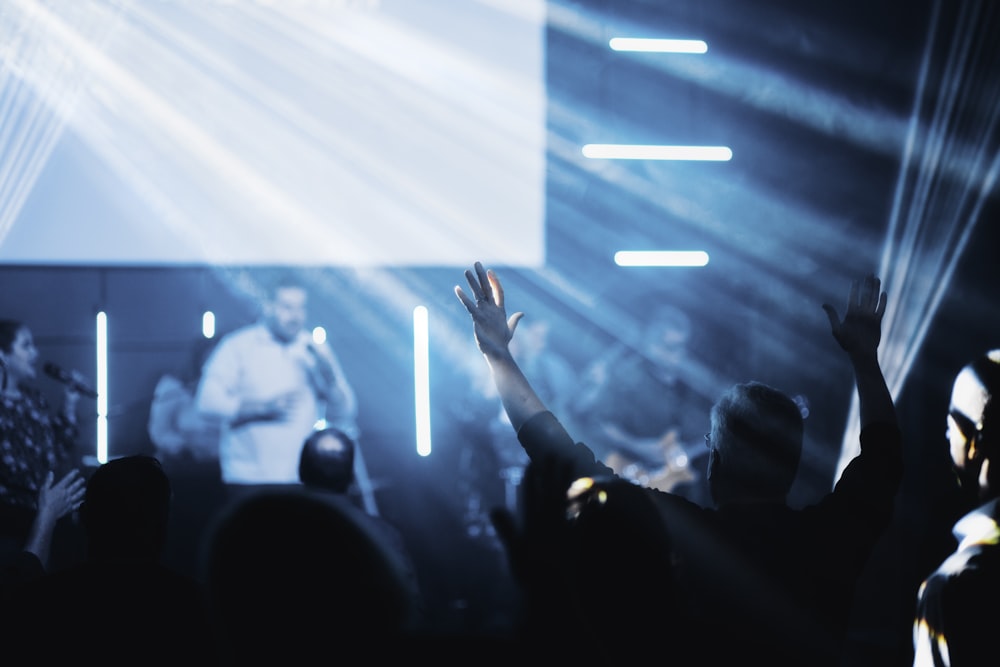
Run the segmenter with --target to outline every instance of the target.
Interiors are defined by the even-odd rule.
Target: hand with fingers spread
[[[78,509],[84,498],[86,481],[79,471],[74,469],[61,478],[56,483],[53,471],[49,471],[38,493],[38,509],[23,550],[34,554],[43,569],[48,567],[52,541],[57,521],[64,516]]]
[[[881,281],[872,273],[861,279],[855,279],[852,283],[849,294],[847,308],[842,321],[833,305],[827,304],[822,306],[828,317],[834,338],[849,357],[854,368],[859,401],[860,420],[862,428],[873,422],[881,422],[896,425],[897,421],[894,404],[878,361],[878,349],[881,339],[881,324],[886,309],[887,295],[881,288]]]
[[[62,517],[79,508],[84,498],[85,487],[86,481],[78,470],[72,470],[55,483],[54,480],[54,473],[50,471],[47,476],[45,482],[39,491],[39,513],[49,513],[57,519]]]
[[[455,293],[472,317],[476,342],[487,361],[496,387],[506,413],[515,431],[531,417],[547,410],[511,354],[509,344],[523,313],[517,312],[508,317],[506,313],[503,287],[493,270],[486,270],[480,262],[476,262],[473,270],[466,270],[465,275],[471,291],[471,298],[459,285],[454,288]]]
[[[829,304],[823,304],[823,308],[829,319],[833,335],[842,348],[850,354],[875,355],[880,341],[882,319],[887,305],[887,293],[881,290],[880,279],[870,274],[862,280],[853,280],[846,311],[842,322],[835,308]]]
[[[474,270],[466,270],[465,274],[473,297],[468,296],[460,286],[455,286],[455,292],[472,317],[475,325],[475,337],[480,350],[489,358],[508,354],[508,345],[523,314],[519,311],[508,318],[506,314],[503,288],[492,269],[486,270],[480,262],[475,262]]]

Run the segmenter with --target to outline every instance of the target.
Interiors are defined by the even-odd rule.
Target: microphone
[[[55,364],[50,362],[46,362],[43,367],[44,372],[51,377],[61,383],[68,385],[81,394],[88,397],[97,399],[98,395],[97,391],[82,382],[75,379],[72,373],[63,369]]]

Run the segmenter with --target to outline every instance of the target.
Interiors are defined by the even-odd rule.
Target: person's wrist
[[[47,503],[44,503],[39,506],[36,519],[36,523],[42,526],[53,524],[59,518],[59,514],[51,504]]]

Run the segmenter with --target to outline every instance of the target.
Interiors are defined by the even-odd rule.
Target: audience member
[[[876,357],[886,298],[875,275],[853,282],[844,319],[828,304],[823,305],[834,337],[853,365],[860,403],[861,451],[847,466],[833,490],[811,506],[796,510],[787,504],[787,495],[796,475],[803,442],[803,419],[796,402],[778,390],[758,382],[735,385],[712,407],[708,477],[715,508],[703,508],[675,494],[651,489],[647,491],[665,517],[674,547],[674,559],[663,567],[675,567],[686,618],[682,642],[695,642],[701,652],[698,665],[736,665],[752,657],[770,665],[839,665],[855,584],[868,557],[891,518],[894,498],[902,477],[902,446],[894,406]],[[612,473],[584,444],[575,442],[536,394],[509,351],[509,342],[523,313],[506,314],[504,291],[496,275],[478,263],[466,275],[473,297],[456,285],[455,292],[472,317],[476,341],[488,364],[510,421],[532,462],[550,455],[561,458],[576,477],[600,477]]]
[[[315,432],[306,439],[302,448],[299,467],[299,478],[307,492],[325,501],[334,504],[338,509],[372,530],[374,535],[385,542],[386,554],[395,560],[394,567],[401,573],[413,600],[414,614],[423,617],[424,607],[415,566],[402,535],[394,525],[379,515],[369,514],[365,509],[356,484],[354,463],[357,446],[350,436],[336,428],[329,427]],[[418,618],[414,623],[423,625],[423,618]]]
[[[49,472],[39,491],[38,508],[26,542],[22,550],[3,554],[0,558],[0,601],[3,601],[10,591],[23,584],[42,576],[48,570],[53,536],[57,520],[78,509],[84,497],[85,481],[78,470],[72,470],[57,482],[54,481],[54,473]]]
[[[399,659],[399,643],[409,638],[414,629],[413,597],[405,573],[401,572],[395,555],[386,546],[384,535],[340,504],[332,503],[300,488],[272,487],[238,498],[219,515],[206,545],[205,580],[208,586],[210,611],[218,633],[222,664],[311,664],[318,656],[362,658],[367,661]]]
[[[472,380],[475,391],[459,391],[457,399],[448,401],[448,422],[458,429],[454,440],[461,444],[457,484],[462,496],[467,535],[491,546],[498,546],[489,514],[493,505],[501,501],[510,511],[516,511],[518,490],[528,459],[511,429],[509,420],[499,401],[494,384],[487,371],[477,364],[484,372],[475,372]],[[550,347],[551,324],[543,319],[535,322],[522,324],[518,337],[511,341],[511,352],[523,369],[534,377],[536,390],[552,408],[567,407],[579,387],[576,370],[564,357]]]
[[[321,419],[358,439],[356,397],[342,370],[338,359],[329,343],[314,341],[311,332],[306,330],[308,294],[304,285],[291,276],[280,276],[270,286],[258,321],[229,333],[220,340],[206,362],[196,394],[198,411],[220,417],[224,422],[219,451],[222,480],[233,495],[245,490],[252,492],[257,485],[298,485],[298,463],[302,443]]]
[[[695,459],[705,464],[703,441],[711,399],[697,390],[691,381],[690,344],[692,325],[687,313],[672,305],[659,303],[644,311],[646,319],[634,341],[627,335],[588,367],[582,375],[582,388],[568,407],[567,419],[587,433],[596,456],[621,476],[664,491],[675,491],[702,505],[711,501],[699,489],[705,489],[704,471],[695,466]],[[530,369],[521,366],[525,373],[530,375]]]
[[[1000,474],[1000,349],[994,349],[963,367],[954,379],[947,419],[947,438],[957,481],[971,508],[953,527],[958,547],[921,585],[918,594],[913,634],[915,667],[961,667],[995,665],[1000,659],[1000,652],[993,634],[1000,625]]]
[[[556,412],[568,407],[579,388],[577,372],[566,358],[550,347],[551,322],[544,320],[521,323],[521,330],[517,338],[511,340],[511,352],[525,373],[533,378],[535,390],[544,401]],[[529,459],[511,429],[509,420],[501,405],[497,405],[496,417],[490,421],[492,442],[500,467],[500,473],[505,483],[505,499],[508,509],[516,510],[516,492]],[[494,384],[489,382],[489,397],[498,404]]]
[[[669,633],[685,636],[672,566],[672,542],[661,515],[642,487],[618,477],[573,479],[572,466],[552,455],[531,461],[525,470],[518,515],[504,508],[495,508],[491,515],[508,557],[508,563],[523,596],[513,639],[529,646],[538,658],[592,664],[618,664],[644,643]],[[684,664],[676,648],[670,651],[671,664]],[[618,579],[602,576],[608,570],[622,574]]]
[[[79,433],[76,410],[81,393],[73,383],[65,383],[62,407],[54,411],[45,396],[32,382],[37,376],[35,365],[39,355],[30,328],[19,320],[0,320],[0,435],[0,553],[8,555],[20,553],[26,544],[37,513],[40,493],[49,473],[61,477],[76,465],[75,443]]]
[[[102,665],[172,665],[210,662],[212,647],[203,587],[194,579],[162,566],[160,559],[166,538],[171,496],[170,481],[155,457],[131,455],[109,461],[96,469],[88,480],[84,500],[79,510],[86,540],[85,562],[48,573],[14,591],[7,625],[12,629],[7,643],[17,655],[43,665],[88,656]]]

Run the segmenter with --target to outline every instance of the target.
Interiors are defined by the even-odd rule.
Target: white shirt
[[[234,331],[222,339],[206,362],[198,388],[196,400],[199,411],[222,416],[228,425],[237,415],[244,401],[268,401],[292,392],[296,398],[286,420],[256,421],[237,426],[225,425],[221,436],[219,458],[223,482],[241,484],[282,484],[299,483],[298,466],[301,447],[319,420],[324,419],[329,407],[334,424],[356,438],[357,405],[353,389],[348,385],[330,345],[316,345],[304,330],[290,344],[277,340],[263,323],[259,322]],[[316,365],[316,357],[309,349],[311,345],[334,366],[336,378],[333,387],[323,388],[330,401],[321,399],[311,381],[309,370]]]

